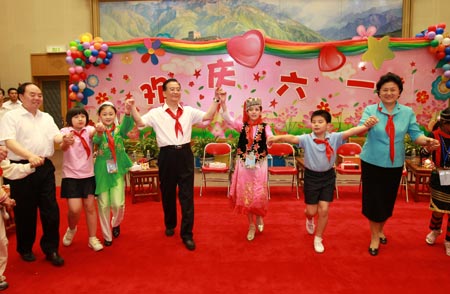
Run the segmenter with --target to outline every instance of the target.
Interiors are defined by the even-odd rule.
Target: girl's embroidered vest
[[[245,122],[241,131],[237,147],[237,154],[243,162],[244,161],[248,153],[252,151],[254,152],[256,162],[263,160],[267,155],[267,149],[265,128],[267,124],[264,123],[257,125],[257,132],[250,150],[247,150],[248,141],[247,137],[247,133],[252,131],[252,128]]]

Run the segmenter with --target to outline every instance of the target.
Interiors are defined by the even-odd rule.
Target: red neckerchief
[[[378,106],[378,111],[388,116],[388,118],[385,129],[387,136],[388,134],[390,145],[390,158],[392,163],[394,163],[395,155],[395,125],[393,121],[394,115],[387,114],[382,112],[382,108],[379,103]]]
[[[247,135],[246,133],[247,137],[248,145],[247,150],[250,150],[251,146],[252,147],[254,139],[253,130],[253,126],[256,126],[262,123],[262,120],[261,115],[257,120],[253,122],[250,120],[247,121],[248,128]]]
[[[434,136],[435,139],[439,139],[441,141],[441,145],[442,145],[439,151],[437,150],[436,149],[435,156],[435,164],[439,167],[440,167],[441,161],[442,148],[444,148],[443,146],[445,145],[443,141],[443,138],[450,139],[450,134],[447,134],[444,132],[439,128],[432,132]]]
[[[324,144],[326,148],[326,155],[328,159],[329,162],[331,162],[331,159],[334,151],[327,138],[325,139],[314,138],[313,141],[317,144]]]
[[[113,136],[113,133],[115,129],[115,124],[113,123],[111,128],[110,129],[106,129],[106,133],[108,144],[108,146],[110,150],[114,160],[116,163],[116,155],[115,144]]]
[[[82,135],[86,130],[87,129],[83,129],[79,132],[78,132],[75,130],[70,131],[76,136],[79,137],[84,149],[85,149],[86,155],[87,153],[87,158],[89,158],[91,151],[89,146],[85,139]]]
[[[182,127],[179,121],[179,117],[182,115],[183,111],[184,110],[180,107],[177,108],[177,113],[176,115],[172,112],[170,108],[167,108],[166,111],[174,120],[175,118],[175,130],[176,136],[178,139],[178,132],[182,132],[181,133],[183,136],[183,132]]]

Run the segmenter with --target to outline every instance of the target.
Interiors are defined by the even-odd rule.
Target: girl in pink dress
[[[264,224],[263,219],[267,212],[268,206],[268,189],[267,185],[268,171],[268,166],[266,158],[267,154],[267,147],[266,140],[273,135],[269,125],[263,122],[261,117],[262,111],[261,98],[251,98],[245,100],[243,111],[243,122],[235,121],[228,112],[225,103],[222,103],[223,113],[223,117],[226,122],[235,129],[240,132],[236,155],[235,169],[232,178],[230,193],[230,198],[235,211],[248,216],[249,227],[247,238],[250,242],[255,237],[256,227],[260,233],[264,230]]]

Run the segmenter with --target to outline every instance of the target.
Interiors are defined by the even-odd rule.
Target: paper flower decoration
[[[152,40],[147,38],[148,39],[144,39],[144,43],[145,47],[138,47],[136,50],[141,54],[143,54],[141,58],[142,63],[147,63],[148,60],[151,59],[152,64],[157,65],[159,61],[157,56],[162,56],[165,54],[165,50],[161,48],[161,40],[157,39],[153,41]]]
[[[358,34],[358,36],[355,36],[351,39],[354,40],[364,40],[371,36],[373,36],[376,32],[377,30],[375,26],[369,26],[366,31],[366,29],[363,25],[359,25],[356,30]]]

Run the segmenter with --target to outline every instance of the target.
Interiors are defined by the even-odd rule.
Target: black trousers
[[[56,199],[55,170],[53,163],[48,159],[46,159],[43,166],[37,167],[35,172],[20,180],[7,180],[6,183],[10,184],[11,192],[11,198],[15,199],[16,203],[14,210],[16,227],[17,251],[21,254],[31,252],[36,238],[38,208],[43,234],[40,240],[40,246],[43,252],[47,254],[58,251],[60,237],[59,232],[59,224],[60,220],[59,209]],[[28,163],[28,161],[20,161],[20,163]]]
[[[194,211],[194,200],[193,196],[194,184],[194,158],[189,145],[185,146],[179,150],[171,147],[161,147],[158,159],[159,174],[161,186],[162,199],[162,203],[164,214],[164,221],[166,228],[172,229],[177,226],[177,217],[176,196],[178,186],[178,196],[181,208],[181,216],[182,214],[180,234],[182,240],[193,239]]]

